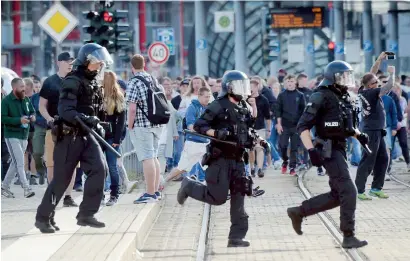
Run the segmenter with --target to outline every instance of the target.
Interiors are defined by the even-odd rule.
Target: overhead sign
[[[298,8],[274,8],[270,9],[268,14],[266,18],[266,25],[273,29],[293,29],[316,28],[320,28],[324,27],[324,7],[300,7]]]
[[[214,30],[216,33],[229,32],[234,32],[235,27],[234,24],[234,12],[232,11],[216,11],[214,14]]]
[[[154,42],[149,46],[148,53],[150,61],[157,64],[163,64],[168,60],[169,56],[169,50],[167,46],[164,43],[160,42]]]
[[[300,63],[304,62],[305,55],[304,52],[304,48],[303,37],[293,37],[288,39],[288,62],[291,63]]]
[[[171,55],[175,55],[175,38],[174,29],[172,28],[158,28],[157,31],[157,41],[162,42],[168,47],[170,54]]]
[[[205,50],[207,47],[207,43],[206,39],[200,39],[196,41],[196,48],[200,50]]]
[[[53,38],[56,42],[61,43],[68,35],[78,24],[78,19],[72,14],[62,5],[59,3],[55,3],[42,17],[39,21],[38,24],[45,32]]]

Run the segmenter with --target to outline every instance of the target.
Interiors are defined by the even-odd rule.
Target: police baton
[[[184,132],[186,134],[190,134],[196,136],[205,138],[219,142],[224,143],[235,146],[237,146],[237,143],[235,142],[221,140],[214,137],[213,137],[206,135],[201,134],[196,132],[185,129]]]
[[[88,126],[85,124],[83,120],[81,120],[79,116],[75,116],[75,119],[82,127],[84,129],[90,133],[99,141],[109,150],[113,153],[119,158],[123,156],[117,151],[108,143],[96,132]]]

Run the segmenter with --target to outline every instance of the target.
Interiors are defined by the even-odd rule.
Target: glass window
[[[32,1],[23,1],[19,2],[21,3],[20,8],[21,6],[21,20],[24,21],[32,21]]]
[[[11,1],[1,1],[1,21],[11,21]]]
[[[170,23],[171,21],[171,2],[151,2],[151,18],[153,23]]]
[[[194,3],[192,2],[184,2],[183,5],[183,14],[184,24],[193,24],[194,22]]]

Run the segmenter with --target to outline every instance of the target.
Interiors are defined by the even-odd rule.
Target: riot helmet
[[[226,71],[222,78],[221,89],[220,94],[219,92],[219,97],[222,97],[228,95],[232,97],[237,101],[239,101],[251,95],[250,82],[248,76],[244,73],[240,71],[236,70]]]
[[[98,44],[94,43],[88,43],[81,47],[76,58],[73,63],[74,66],[78,66],[77,68],[83,69],[86,73],[86,76],[91,79],[96,78],[101,81],[102,81],[104,74],[104,69],[109,65],[114,63],[111,57],[106,48]],[[89,64],[101,64],[98,70],[91,71],[87,68]]]
[[[324,79],[320,82],[319,86],[333,86],[341,90],[345,91],[350,87],[355,87],[354,71],[350,64],[344,61],[337,60],[332,62],[327,65],[324,71]]]

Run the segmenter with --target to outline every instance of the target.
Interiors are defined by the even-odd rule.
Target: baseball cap
[[[62,52],[64,53],[60,53],[58,56],[58,61],[72,61],[74,60],[73,56],[72,58],[69,52]]]
[[[189,79],[183,79],[185,80],[181,81],[180,85],[189,85],[190,81]]]

